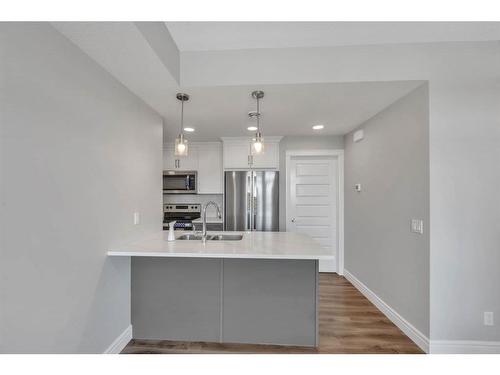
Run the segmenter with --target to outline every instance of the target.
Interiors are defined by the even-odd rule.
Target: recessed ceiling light
[[[324,125],[320,124],[312,126],[312,129],[315,130],[320,130],[324,128]]]
[[[184,131],[189,132],[194,132],[195,130],[194,128],[190,127],[184,127]]]
[[[248,129],[246,130],[251,131],[255,131],[259,129],[255,126],[250,126],[246,128]]]

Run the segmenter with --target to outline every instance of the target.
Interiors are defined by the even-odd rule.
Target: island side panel
[[[182,258],[132,257],[131,311],[133,330],[133,337],[137,339],[147,339],[193,341],[205,341],[218,342],[220,337],[221,260],[208,258]]]
[[[317,346],[317,294],[318,284],[316,260],[269,260],[247,259],[224,259],[223,295],[223,311],[222,342],[228,342],[312,346]]]

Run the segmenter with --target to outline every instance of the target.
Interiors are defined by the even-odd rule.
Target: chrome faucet
[[[205,204],[205,205],[203,209],[202,234],[202,242],[205,243],[206,241],[207,234],[206,221],[206,214],[207,208],[211,205],[215,207],[217,211],[217,214],[218,218],[222,218],[219,206],[214,201],[210,201]]]

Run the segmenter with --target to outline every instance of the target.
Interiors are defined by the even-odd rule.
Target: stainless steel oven
[[[163,172],[163,192],[167,194],[197,194],[197,171],[181,171],[169,170]]]
[[[192,221],[201,217],[201,204],[197,203],[179,204],[168,203],[164,205],[164,212],[163,229],[168,231],[170,222],[175,221],[174,230],[193,230],[194,228]]]

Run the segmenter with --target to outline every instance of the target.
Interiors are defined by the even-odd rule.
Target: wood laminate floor
[[[185,342],[158,340],[131,340],[121,353],[138,354],[143,353],[152,354],[211,353],[282,353],[287,354],[314,353],[422,353],[422,351],[351,284],[343,277],[333,274],[320,274],[320,300],[319,323],[320,342],[318,348],[296,347],[288,347],[273,345],[229,344],[198,342]]]

